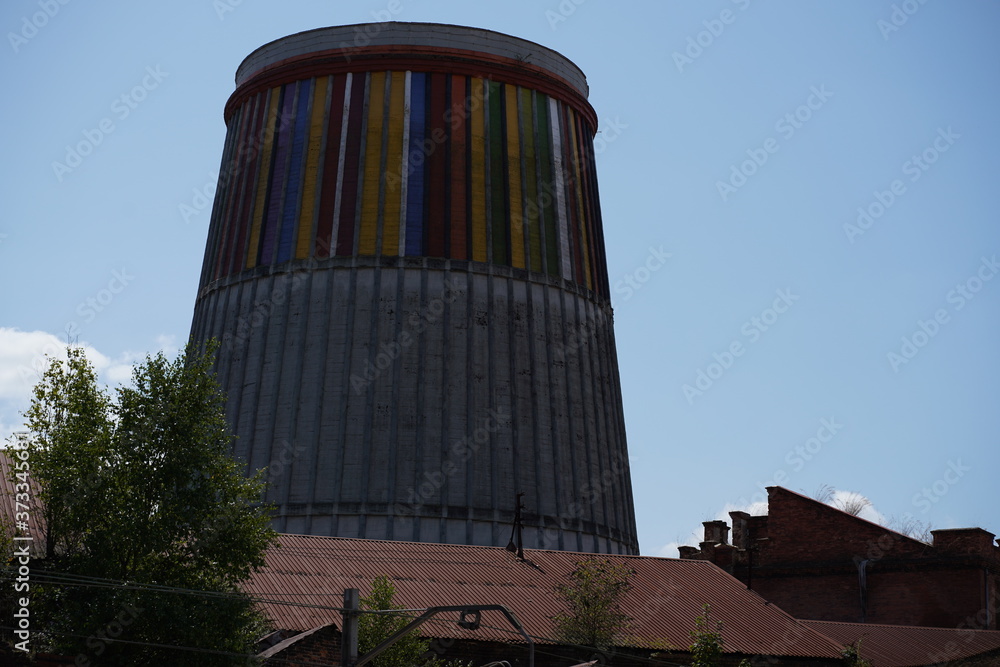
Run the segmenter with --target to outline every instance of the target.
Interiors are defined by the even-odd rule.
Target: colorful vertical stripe
[[[294,135],[291,142],[286,189],[284,194],[277,254],[277,263],[291,260],[293,244],[298,225],[298,213],[304,166],[305,144],[308,132],[308,121],[309,101],[312,89],[311,80],[298,82],[294,113],[295,119]]]
[[[510,262],[516,268],[526,268],[525,260],[521,160],[520,134],[519,130],[520,118],[518,111],[518,99],[516,86],[507,83],[504,88],[505,113],[507,178],[508,209],[510,248]]]
[[[385,124],[385,88],[388,79],[385,72],[374,72],[369,76],[367,120],[367,129],[365,135],[365,142],[363,176],[363,196],[360,203],[361,212],[358,255],[375,255],[377,250],[379,209],[380,205],[382,176],[383,128]]]
[[[472,261],[487,262],[486,183],[486,149],[487,141],[485,117],[487,82],[480,78],[472,78],[469,96],[469,107],[471,111],[471,131],[469,152],[471,156],[470,177],[471,181],[470,226],[472,237]]]
[[[450,257],[462,260],[468,259],[470,238],[469,233],[468,195],[469,183],[467,147],[468,124],[471,102],[468,92],[468,78],[463,76],[454,75],[450,77],[449,102],[446,117],[450,148],[450,187],[447,192],[447,197],[450,203],[449,215],[450,227]]]
[[[449,257],[450,221],[448,216],[447,201],[450,183],[448,176],[448,129],[446,121],[446,112],[448,101],[446,74],[435,73],[427,76],[427,114],[425,123],[428,130],[425,140],[425,146],[428,153],[426,168],[426,215],[427,223],[426,248],[421,251],[431,257]],[[408,246],[406,254],[414,254],[422,248],[414,246],[413,251]],[[440,184],[436,187],[429,187],[430,183]],[[464,247],[461,254],[464,258]]]
[[[323,176],[318,172],[322,150],[324,112],[327,104],[327,91],[328,77],[316,78],[310,112],[308,146],[306,152],[307,157],[304,171],[302,203],[298,222],[297,241],[295,255],[296,259],[304,259],[309,257],[310,247],[314,237],[313,228],[316,205],[316,194]],[[310,173],[316,177],[310,178]]]
[[[520,134],[524,191],[522,200],[516,203],[524,209],[524,225],[526,229],[527,267],[530,271],[543,272],[542,255],[543,251],[542,242],[541,217],[538,202],[536,155],[535,147],[536,137],[534,130],[532,91],[522,87],[518,93],[519,115],[518,120],[520,127],[526,130]]]
[[[404,169],[404,122],[406,115],[406,101],[405,97],[407,73],[394,71],[389,78],[388,124],[385,169],[381,170],[384,175],[382,217],[382,234],[381,255],[400,255],[401,209],[401,190],[398,176]]]
[[[406,190],[403,196],[405,200],[405,214],[401,220],[405,227],[405,244],[400,250],[400,254],[414,256],[423,254],[424,229],[425,223],[424,201],[425,167],[428,149],[425,143],[426,135],[426,75],[422,73],[412,73],[407,104],[408,108],[409,142],[407,150],[407,158],[404,167],[406,183]]]
[[[362,256],[423,256],[492,263],[568,279],[606,297],[608,289],[592,139],[594,132],[586,116],[558,98],[522,86],[473,76],[414,71],[373,71],[323,75],[274,87],[251,96],[231,115],[220,184],[212,219],[204,280],[210,282],[247,269],[311,257]]]

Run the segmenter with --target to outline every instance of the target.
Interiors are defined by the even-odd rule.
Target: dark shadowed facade
[[[927,544],[781,487],[768,487],[768,515],[755,517],[743,512],[730,512],[733,535],[730,543],[728,525],[723,521],[705,522],[705,538],[699,547],[680,547],[681,558],[710,560],[743,581],[757,593],[798,618],[842,622],[996,630],[1000,590],[1000,549],[994,541],[995,535],[980,528],[933,530],[933,543]]]

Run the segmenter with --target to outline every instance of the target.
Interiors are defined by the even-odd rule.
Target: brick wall
[[[902,571],[880,570],[877,564],[868,570],[867,614],[862,618],[859,579],[856,571],[852,572],[769,575],[767,570],[756,572],[751,586],[760,595],[795,617],[803,619],[939,627],[956,627],[980,609],[982,573],[976,570]]]
[[[931,546],[780,487],[769,487],[768,515],[752,517],[742,512],[732,512],[733,545],[710,542],[726,534],[716,522],[706,522],[706,540],[699,549],[683,548],[681,557],[709,560],[746,583],[750,574],[751,588],[795,617],[807,619],[909,625],[998,629],[998,598],[1000,594],[1000,548],[994,546],[994,535],[980,528],[936,530]],[[867,601],[863,614],[858,566],[865,560]]]
[[[265,660],[263,664],[284,667],[295,664],[299,661],[308,664],[324,664],[333,666],[340,665],[341,652],[340,633],[333,624],[327,626],[311,632],[297,641],[293,638],[270,659]]]
[[[769,487],[767,530],[773,548],[768,554],[768,563],[811,562],[857,557],[870,558],[876,555],[900,557],[926,555],[931,548],[918,541],[890,531],[883,527],[832,508],[822,503],[779,487]]]

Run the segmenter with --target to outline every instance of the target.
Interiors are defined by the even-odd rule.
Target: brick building
[[[996,630],[1000,580],[1000,549],[994,541],[995,535],[980,528],[933,530],[933,543],[927,544],[776,485],[768,488],[768,515],[754,517],[744,512],[731,512],[732,540],[728,539],[730,527],[725,521],[705,522],[705,537],[698,547],[679,547],[681,558],[708,560],[735,576],[766,599],[798,618],[832,621]]]

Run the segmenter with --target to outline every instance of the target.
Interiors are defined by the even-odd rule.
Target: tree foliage
[[[359,656],[368,653],[389,636],[409,623],[413,618],[404,615],[384,614],[362,614],[359,619],[358,638],[358,646]],[[383,652],[370,663],[375,667],[411,667],[426,663],[425,655],[428,651],[430,642],[421,638],[413,633],[408,633]],[[371,611],[384,611],[400,609],[394,602],[395,588],[391,580],[384,575],[374,579],[370,594],[360,600],[361,609]]]
[[[621,596],[631,589],[629,579],[633,572],[624,566],[602,558],[592,558],[577,562],[577,567],[569,576],[572,583],[556,586],[557,595],[569,609],[553,616],[558,639],[565,642],[607,649],[621,641],[631,626],[632,619],[620,609],[619,603]]]
[[[96,374],[80,348],[69,348],[66,363],[53,359],[34,391],[27,418],[31,472],[41,487],[47,526],[45,570],[53,573],[36,594],[38,639],[57,652],[83,656],[76,664],[205,665],[245,663],[232,656],[149,647],[151,643],[193,647],[236,654],[253,653],[254,642],[266,630],[264,620],[238,586],[263,564],[265,551],[275,538],[266,509],[259,502],[264,487],[260,475],[248,479],[230,453],[231,436],[224,420],[223,398],[210,371],[213,348],[199,355],[190,347],[171,362],[160,353],[135,367],[131,386],[117,388],[114,401],[97,383]],[[177,589],[212,592],[223,595],[193,595]],[[150,591],[146,585],[161,586],[173,592]]]
[[[689,648],[692,655],[692,667],[716,667],[722,658],[724,642],[722,635],[723,624],[719,621],[713,622],[710,616],[710,605],[706,603],[702,606],[703,612],[695,619],[696,629],[690,632],[693,642]]]
[[[861,639],[845,648],[841,651],[843,662],[846,667],[872,667],[872,662],[862,658],[860,654],[861,648]]]

